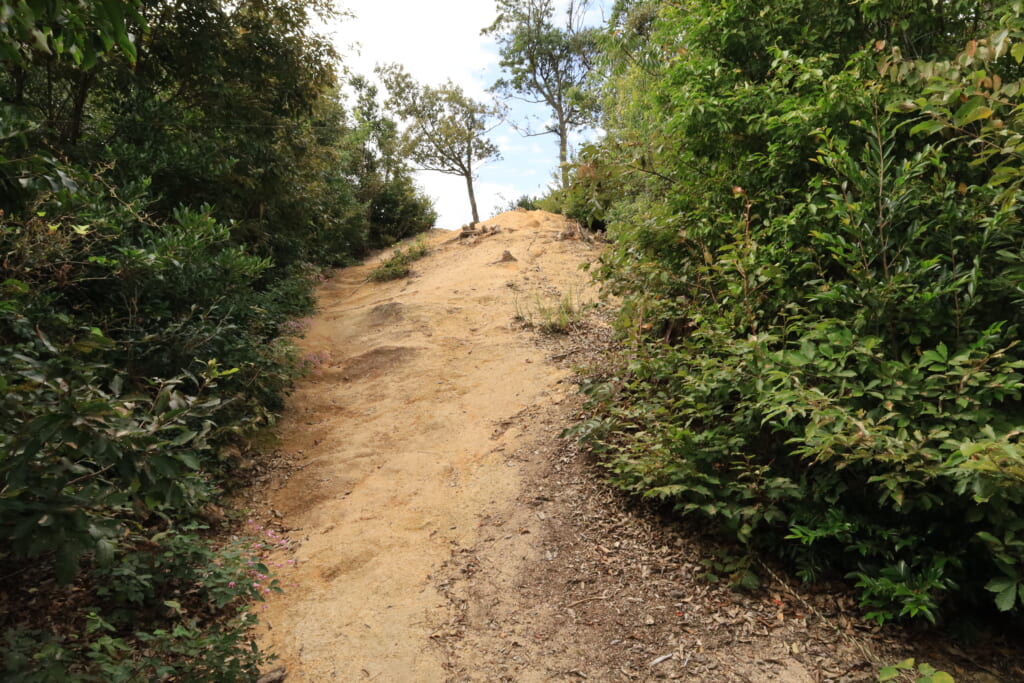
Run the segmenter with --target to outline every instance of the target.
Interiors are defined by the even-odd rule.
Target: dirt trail
[[[322,367],[296,390],[280,429],[281,451],[295,455],[300,468],[271,499],[296,545],[297,568],[287,573],[287,595],[272,599],[262,617],[261,646],[278,653],[291,681],[443,681],[451,670],[450,653],[437,643],[438,629],[450,622],[450,603],[437,587],[436,575],[456,548],[473,547],[481,532],[481,519],[505,513],[523,487],[523,465],[508,458],[524,427],[515,417],[526,411],[562,402],[572,390],[565,382],[568,371],[545,362],[545,356],[512,321],[517,309],[533,309],[538,300],[551,303],[567,293],[592,298],[578,264],[596,258],[597,248],[566,233],[565,219],[543,212],[506,212],[483,224],[500,229],[469,239],[453,239],[458,233],[436,231],[428,237],[433,252],[415,265],[412,278],[382,284],[365,281],[373,264],[344,270],[319,290],[320,309],[302,343],[303,352],[322,361]],[[514,260],[501,260],[506,250]]]
[[[271,598],[261,615],[260,646],[279,655],[289,683],[341,681],[426,682],[646,681],[660,679],[718,682],[853,683],[876,681],[878,668],[914,656],[952,672],[958,681],[986,683],[1024,679],[1024,657],[1011,639],[968,651],[927,633],[865,623],[848,586],[826,583],[807,587],[775,565],[753,564],[763,583],[760,590],[741,594],[707,576],[734,572],[735,549],[716,547],[699,525],[666,518],[607,487],[592,459],[558,434],[579,414],[580,400],[568,368],[581,363],[600,375],[612,348],[609,325],[596,314],[568,335],[537,336],[512,323],[517,312],[538,317],[538,302],[548,306],[567,294],[594,300],[578,264],[595,259],[600,249],[567,235],[563,218],[541,212],[509,212],[485,223],[499,228],[464,240],[441,230],[427,236],[434,248],[407,279],[384,284],[365,281],[372,265],[342,270],[320,289],[320,310],[301,345],[305,354],[323,361],[319,370],[297,388],[280,428],[280,454],[291,464],[272,476],[287,477],[272,494],[264,515],[290,538],[296,568],[281,573],[288,590]]]

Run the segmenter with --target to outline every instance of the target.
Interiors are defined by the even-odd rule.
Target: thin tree
[[[495,108],[471,99],[450,80],[438,87],[420,85],[397,64],[377,68],[389,93],[386,106],[406,124],[404,138],[407,156],[421,169],[459,176],[465,180],[474,224],[480,221],[475,197],[474,182],[479,167],[488,162],[500,159],[499,149],[487,136],[496,124],[492,124],[497,114]]]
[[[501,59],[499,63],[507,75],[494,83],[490,91],[504,98],[545,105],[550,109],[552,118],[542,131],[535,132],[526,127],[524,134],[530,136],[553,134],[558,137],[562,187],[568,184],[568,143],[570,133],[592,123],[596,110],[594,100],[586,96],[588,78],[597,50],[597,30],[583,25],[589,0],[570,0],[563,25],[557,25],[553,0],[497,0],[499,15],[493,24],[481,32],[485,35],[493,35],[498,43]]]

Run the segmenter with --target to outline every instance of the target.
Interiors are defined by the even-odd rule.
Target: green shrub
[[[251,525],[249,531],[263,535],[242,537],[215,551],[194,525],[177,532],[166,531],[124,555],[117,564],[98,568],[91,597],[98,603],[79,614],[66,615],[58,633],[25,627],[8,629],[3,633],[4,653],[0,670],[5,680],[31,681],[92,682],[176,679],[222,681],[255,680],[268,657],[256,650],[250,633],[256,619],[247,604],[278,588],[262,557],[276,545],[278,540]]]
[[[532,203],[533,207],[564,215],[592,230],[602,230],[606,228],[609,211],[616,200],[616,191],[619,186],[619,177],[622,171],[615,166],[606,164],[601,157],[599,148],[594,145],[586,145],[579,153],[576,162],[569,171],[570,183],[567,187],[554,189],[546,196]]]
[[[411,176],[399,175],[377,189],[370,201],[369,245],[374,248],[383,248],[423,232],[433,226],[437,219],[437,214],[430,199],[415,187]]]
[[[913,676],[914,683],[955,683],[953,677],[947,672],[938,670],[929,664],[924,662],[917,663],[914,658],[909,658],[894,665],[883,667],[879,672],[877,680],[881,683],[896,680],[903,676]]]
[[[871,619],[917,618],[935,621],[959,606],[993,605],[1004,612],[1024,613],[1024,457],[1020,444],[1024,354],[1018,340],[1024,328],[1019,121],[1023,20],[1016,12],[978,14],[939,33],[922,30],[918,61],[905,59],[878,18],[891,10],[861,5],[803,7],[795,20],[781,2],[762,7],[765,23],[748,24],[742,1],[709,10],[660,7],[651,44],[680,44],[679,58],[643,63],[643,51],[612,91],[637,93],[637,103],[615,103],[614,137],[603,145],[604,164],[617,167],[620,198],[608,212],[616,246],[601,266],[610,290],[626,297],[620,328],[636,345],[636,359],[616,382],[591,388],[595,416],[579,427],[601,447],[612,480],[625,489],[708,519],[750,549],[783,555],[807,580],[839,572],[857,586]],[[824,37],[844,22],[863,28],[860,45]],[[909,10],[902,26],[928,26],[929,16]],[[733,51],[733,39],[744,45],[767,41],[762,52]],[[972,34],[978,25],[995,33]]]
[[[369,279],[377,282],[399,279],[409,276],[411,272],[411,263],[426,256],[429,252],[429,248],[423,240],[417,240],[405,248],[396,248],[390,256],[370,273]]]
[[[516,199],[509,201],[503,206],[496,206],[494,210],[496,214],[508,211],[512,211],[518,209],[523,209],[531,211],[540,209],[539,203],[539,199],[535,198],[528,194],[524,194]]]
[[[270,421],[301,367],[289,341],[281,337],[289,317],[310,311],[315,270],[303,268],[273,279],[268,261],[233,243],[230,231],[207,212],[180,210],[166,223],[147,217],[144,185],[115,199],[100,180],[79,172],[74,189],[38,197],[31,212],[2,216],[0,250],[7,255],[0,267],[0,540],[0,562],[36,577],[56,576],[60,584],[74,584],[77,602],[66,607],[62,619],[72,630],[66,633],[39,633],[45,613],[4,617],[25,623],[6,632],[5,680],[156,680],[166,675],[203,680],[236,680],[253,675],[264,656],[251,649],[245,603],[262,594],[246,580],[256,556],[229,545],[214,551],[209,539],[189,531],[189,520],[217,497],[227,463],[219,454],[222,444]]]

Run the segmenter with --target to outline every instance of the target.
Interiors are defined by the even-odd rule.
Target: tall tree
[[[352,115],[356,122],[355,137],[359,143],[357,196],[364,203],[368,225],[368,245],[374,248],[389,246],[395,242],[432,226],[437,218],[430,199],[416,186],[409,160],[404,158],[403,137],[396,122],[390,117],[380,101],[379,88],[363,75],[351,77],[350,84],[357,96]]]
[[[526,129],[527,136],[553,134],[558,138],[562,186],[568,186],[568,141],[570,133],[591,122],[595,114],[594,101],[585,96],[587,82],[597,50],[597,30],[585,27],[584,21],[589,0],[570,0],[564,25],[558,25],[553,0],[498,0],[499,15],[491,26],[483,30],[483,34],[494,36],[499,46],[501,58],[499,63],[508,76],[495,82],[491,90],[502,97],[549,106],[553,119],[539,133]]]
[[[399,64],[378,68],[389,94],[386,104],[389,109],[406,122],[405,140],[408,157],[422,169],[460,176],[465,180],[471,206],[473,222],[480,222],[473,185],[478,168],[489,161],[501,159],[498,147],[486,136],[493,128],[491,122],[496,116],[496,110],[467,96],[460,88],[450,81],[438,87],[419,85]]]

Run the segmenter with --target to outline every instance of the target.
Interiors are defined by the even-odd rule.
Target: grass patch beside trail
[[[514,300],[515,312],[515,319],[527,326],[536,328],[544,332],[564,334],[568,332],[572,325],[582,319],[587,308],[593,306],[584,301],[580,291],[575,288],[570,288],[566,293],[552,297],[545,297],[539,294],[535,296],[531,304],[522,302],[517,296]]]
[[[410,264],[428,254],[430,250],[426,243],[422,239],[418,239],[405,249],[397,248],[390,258],[385,261],[370,273],[369,279],[373,281],[387,281],[407,277],[411,271]]]

